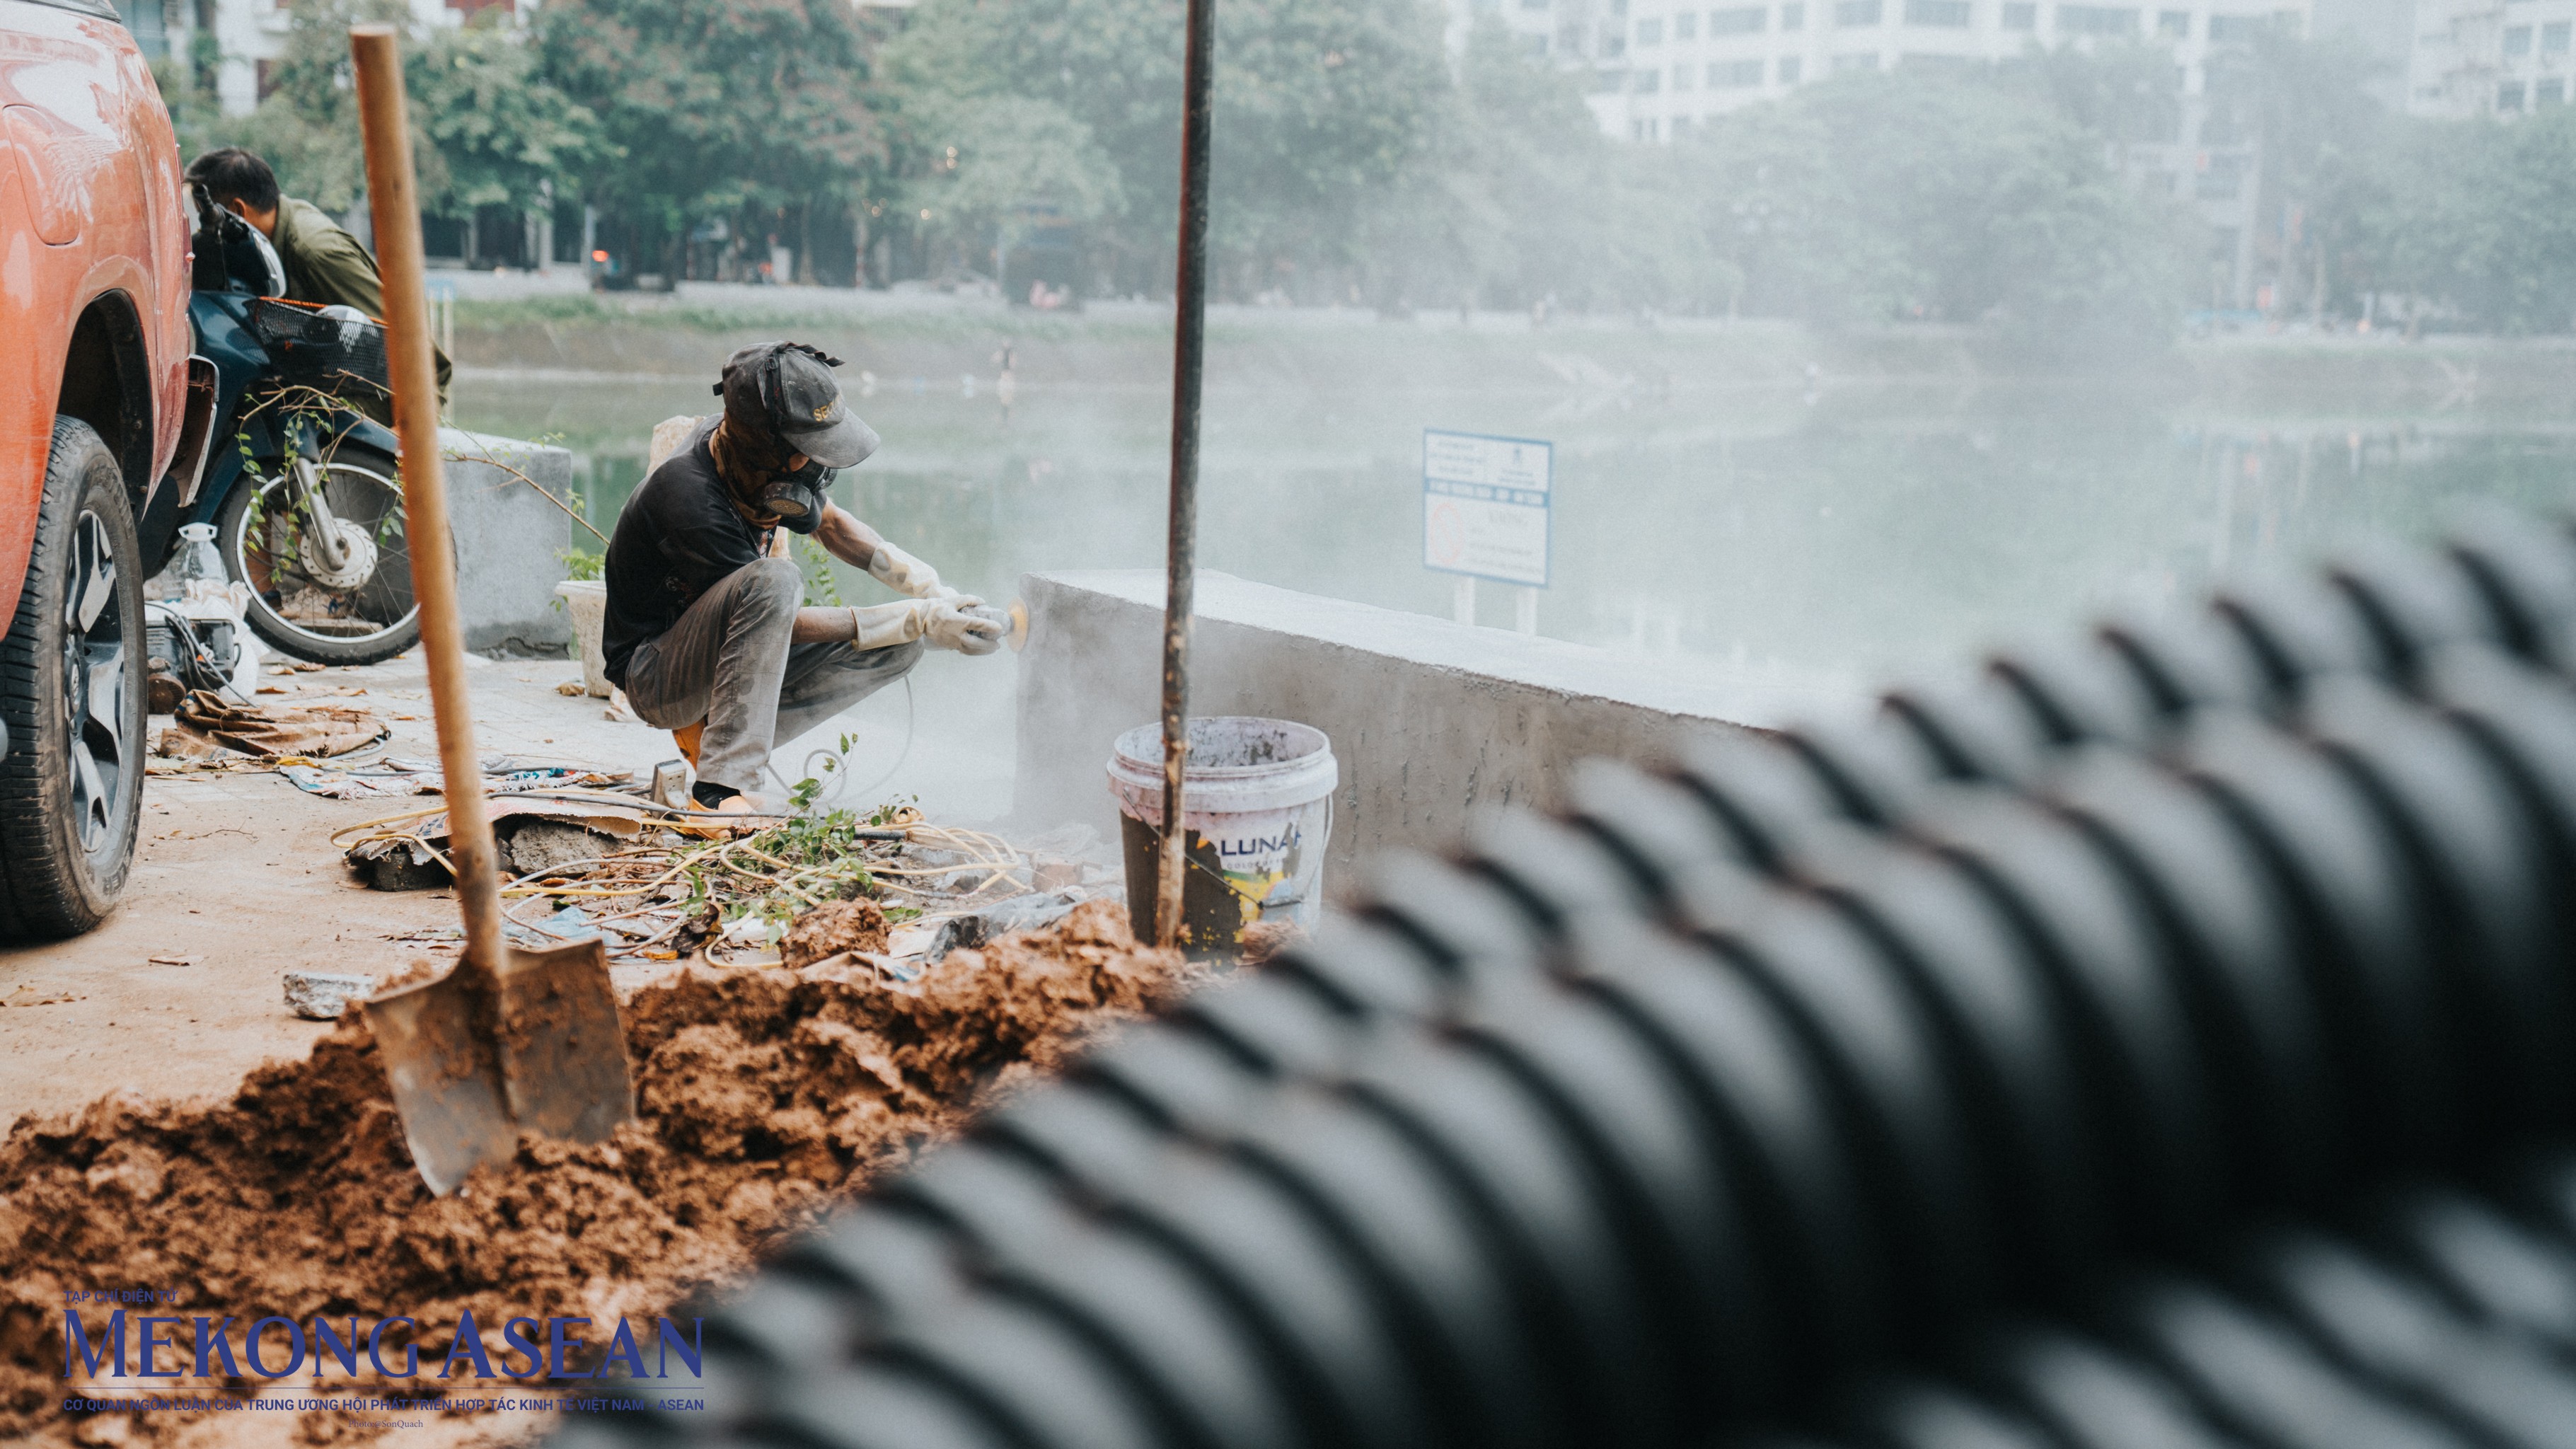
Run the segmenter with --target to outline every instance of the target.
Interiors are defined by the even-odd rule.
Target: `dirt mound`
[[[883,953],[888,946],[888,925],[884,912],[875,901],[864,898],[827,902],[795,919],[779,945],[783,963],[792,970],[813,964],[839,953],[853,951]]]
[[[1104,1026],[1157,1009],[1196,978],[1176,954],[1138,946],[1114,903],[1088,902],[1051,929],[956,953],[909,986],[878,981],[865,964],[814,971],[691,969],[624,1004],[641,1120],[602,1145],[523,1142],[515,1173],[478,1173],[456,1197],[431,1199],[414,1172],[371,1040],[353,1014],[301,1061],[254,1071],[231,1102],[151,1102],[120,1093],[71,1115],[20,1119],[0,1149],[0,1438],[75,1431],[62,1415],[65,1290],[153,1288],[175,1295],[148,1313],[236,1318],[413,1317],[424,1353],[443,1352],[466,1311],[487,1331],[513,1317],[650,1321],[693,1293],[738,1281],[765,1243],[813,1223],[830,1204],[954,1129],[978,1105],[1052,1065]],[[309,1384],[420,1394],[445,1384],[340,1375],[123,1380],[123,1388],[218,1393]],[[301,1437],[319,1442],[367,1432],[358,1421],[308,1412]],[[169,1436],[184,1426],[180,1414],[133,1415],[134,1437]],[[129,1425],[109,1421],[84,1437],[122,1440]]]

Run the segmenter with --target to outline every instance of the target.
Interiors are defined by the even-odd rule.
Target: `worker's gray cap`
[[[832,469],[855,466],[879,448],[880,436],[850,409],[832,369],[841,362],[808,345],[770,342],[739,350],[728,359],[717,392],[725,398],[727,414],[738,417],[760,417],[789,452],[804,454]]]

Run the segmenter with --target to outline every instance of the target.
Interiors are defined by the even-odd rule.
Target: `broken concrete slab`
[[[1084,898],[1077,890],[1050,892],[1032,892],[1006,899],[973,912],[942,920],[925,953],[925,959],[935,964],[955,949],[978,947],[1010,933],[1039,929],[1065,917]]]
[[[315,1020],[336,1020],[347,1006],[373,993],[375,978],[369,975],[292,971],[284,976],[284,995],[286,1004],[296,1015]]]
[[[513,873],[522,876],[558,870],[573,863],[594,860],[619,848],[624,843],[613,837],[562,821],[526,816],[502,820],[496,827],[502,850]]]

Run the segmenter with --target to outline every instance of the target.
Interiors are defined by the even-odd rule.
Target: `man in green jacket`
[[[346,305],[380,321],[385,314],[375,259],[355,237],[310,202],[284,197],[272,170],[258,155],[231,146],[205,153],[188,166],[187,181],[202,186],[216,204],[232,210],[268,239],[285,271],[287,299],[319,305]],[[444,408],[452,372],[450,359],[434,348],[439,396]]]

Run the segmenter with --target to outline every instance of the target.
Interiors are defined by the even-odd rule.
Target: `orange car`
[[[105,0],[0,0],[0,434],[0,936],[67,936],[94,926],[115,904],[135,851],[146,740],[143,582],[168,555],[169,534],[203,464],[213,372],[191,364],[188,245],[176,141],[163,101],[134,41]]]

